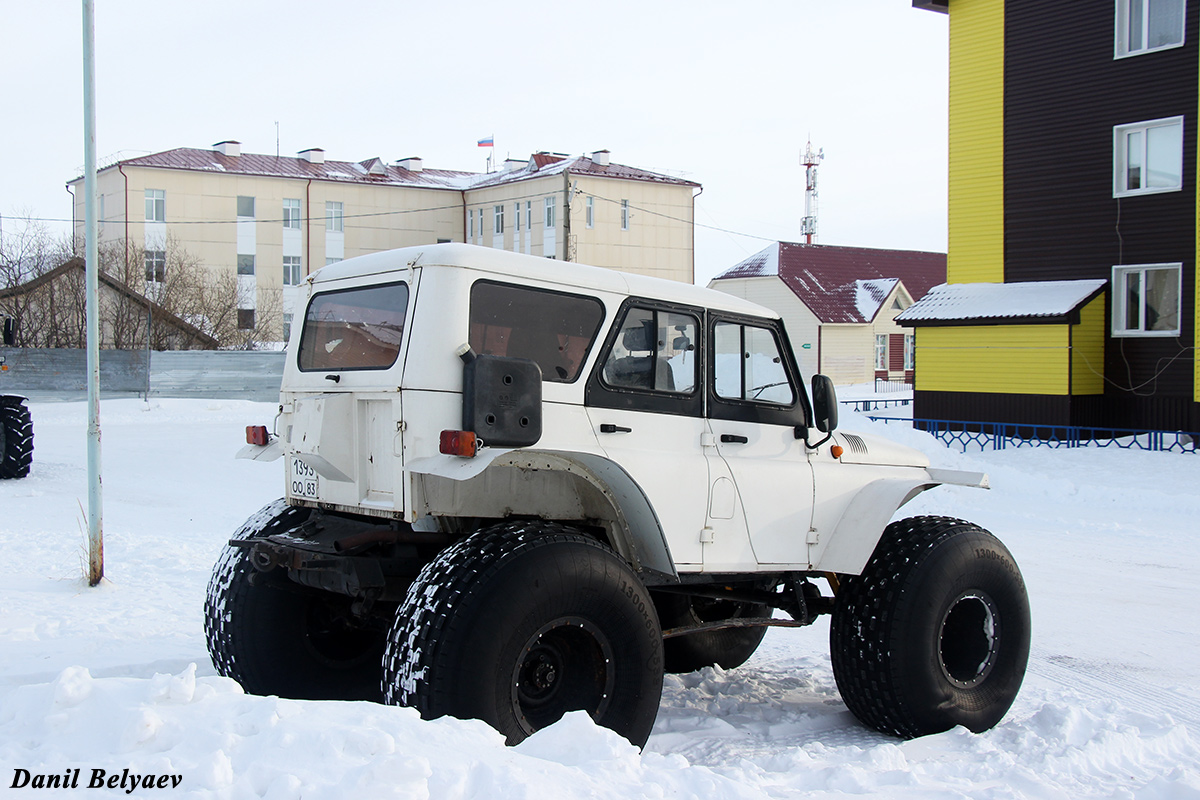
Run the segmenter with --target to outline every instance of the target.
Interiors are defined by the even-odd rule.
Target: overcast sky
[[[335,2],[96,0],[97,152],[101,160],[239,139],[244,152],[275,153],[290,155],[308,147],[323,147],[329,160],[422,156],[428,168],[484,171],[486,152],[475,141],[494,134],[497,158],[524,158],[538,150],[576,154],[609,148],[615,162],[689,178],[705,187],[696,202],[696,279],[699,284],[774,240],[799,241],[805,179],[799,157],[808,138],[826,154],[820,173],[820,244],[945,250],[946,242],[947,17],[911,8],[910,0],[689,0],[609,0],[600,4],[530,0],[513,6],[492,2],[345,0]],[[0,142],[6,160],[0,180],[0,214],[69,219],[71,202],[63,184],[82,171],[82,2],[0,0]]]

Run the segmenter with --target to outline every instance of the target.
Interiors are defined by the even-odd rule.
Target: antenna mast
[[[815,153],[810,139],[800,162],[806,167],[805,215],[802,220],[801,232],[805,237],[805,244],[812,244],[817,233],[818,193],[817,184],[817,168],[824,157],[823,148]]]

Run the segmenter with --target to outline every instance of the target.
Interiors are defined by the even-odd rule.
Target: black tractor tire
[[[226,545],[216,565],[207,588],[204,625],[207,647],[217,673],[235,680],[250,694],[306,699],[380,700],[380,664],[384,642],[383,631],[364,627],[350,612],[350,597],[303,587],[287,579],[280,569],[270,574],[257,571],[250,562],[248,549]],[[263,538],[295,528],[311,517],[312,509],[289,506],[282,498],[258,511],[235,534],[233,539]]]
[[[574,710],[586,710],[597,724],[612,729],[640,747],[646,742],[657,714],[663,683],[661,628],[650,595],[632,569],[605,545],[560,524],[523,520],[481,530],[444,551],[420,572],[397,615],[384,656],[384,694],[387,703],[416,707],[426,720],[444,716],[484,720],[515,744]]]
[[[24,398],[8,396],[0,396],[0,479],[15,479],[27,476],[31,468],[33,452],[33,430],[30,412],[24,404]]]
[[[832,666],[844,703],[860,721],[876,730],[906,738],[941,732],[961,724],[977,734],[994,726],[1003,718],[1015,699],[1024,676],[1030,648],[1030,611],[1024,580],[1011,554],[992,534],[968,522],[944,517],[916,517],[889,524],[861,576],[845,576],[837,593],[830,634]]]
[[[682,674],[713,666],[730,669],[740,666],[751,657],[765,636],[767,627],[747,627],[712,630],[676,636],[664,640],[664,668],[667,673]],[[765,605],[664,592],[655,593],[655,604],[663,630],[685,626],[738,618],[771,617],[772,607]]]

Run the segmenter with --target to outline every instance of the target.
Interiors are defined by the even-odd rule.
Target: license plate
[[[317,473],[314,469],[300,460],[293,457],[290,461],[290,492],[292,496],[313,499],[319,499],[319,482]]]

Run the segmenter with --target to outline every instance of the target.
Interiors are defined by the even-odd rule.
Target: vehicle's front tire
[[[350,612],[350,598],[295,585],[277,570],[273,573],[257,572],[251,563],[248,549],[226,545],[215,567],[208,586],[205,607],[205,635],[210,656],[218,674],[235,679],[248,693],[303,699],[346,699],[381,700],[379,667],[383,649],[383,633],[363,626]],[[263,538],[295,528],[311,517],[311,509],[289,506],[281,499],[256,512],[234,535],[234,539]]]
[[[722,629],[685,634],[664,640],[664,668],[667,673],[686,673],[716,665],[728,670],[744,664],[756,650],[766,633],[766,626]],[[655,594],[655,603],[663,630],[729,619],[772,616],[772,607],[765,605],[663,592]]]
[[[859,720],[876,730],[908,738],[940,732],[960,724],[977,733],[996,725],[1014,702],[1025,672],[1030,646],[1030,612],[1024,581],[1010,553],[992,534],[968,522],[943,517],[917,517],[889,524],[861,576],[845,577],[837,594],[830,635],[833,671],[844,702]]]
[[[33,430],[30,412],[24,404],[23,398],[0,396],[0,479],[13,479],[28,476],[32,462],[33,448]]]
[[[661,629],[650,596],[632,569],[604,545],[563,525],[534,521],[506,523],[478,532],[444,551],[420,572],[397,615],[384,655],[384,691],[386,702],[416,707],[427,720],[445,715],[486,721],[514,744],[573,710],[586,710],[599,725],[610,728],[640,747],[647,740],[657,713],[663,681]]]

